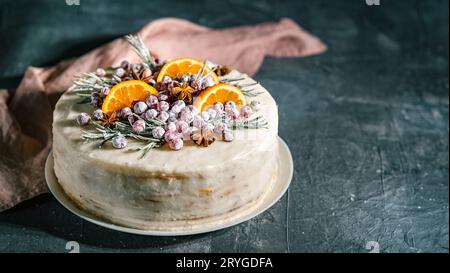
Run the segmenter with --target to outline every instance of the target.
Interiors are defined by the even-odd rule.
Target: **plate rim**
[[[283,154],[289,162],[283,162],[282,167],[278,168],[278,174],[286,172],[285,176],[287,177],[283,187],[279,191],[270,201],[266,202],[262,201],[258,206],[247,211],[241,216],[236,219],[232,219],[228,222],[225,220],[223,224],[202,228],[197,228],[181,230],[169,230],[143,229],[128,227],[108,222],[97,217],[86,211],[77,208],[68,198],[59,184],[53,168],[53,154],[52,150],[47,157],[45,164],[45,175],[46,183],[51,193],[60,204],[69,211],[79,217],[87,221],[105,228],[122,232],[133,234],[152,236],[184,236],[211,232],[227,228],[247,221],[261,214],[270,208],[278,201],[282,198],[287,191],[292,181],[294,169],[292,155],[288,146],[284,140],[279,136],[277,136],[280,147],[279,151],[280,161]],[[274,185],[278,183],[282,183],[281,178],[277,178],[273,183],[269,192],[262,198],[268,198],[276,188]],[[225,218],[227,213],[223,214]],[[277,177],[284,177],[279,175]]]

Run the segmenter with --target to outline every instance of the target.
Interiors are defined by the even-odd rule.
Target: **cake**
[[[276,177],[278,165],[278,116],[276,103],[267,90],[245,74],[216,65],[187,58],[179,59],[163,64],[155,63],[149,53],[138,46],[143,44],[137,37],[127,36],[131,44],[140,50],[144,63],[136,67],[125,62],[118,68],[99,69],[94,73],[86,74],[74,81],[74,85],[62,95],[56,105],[53,118],[53,146],[54,170],[59,183],[66,194],[79,208],[110,222],[124,226],[143,229],[158,227],[164,228],[164,223],[187,222],[222,215],[240,209],[253,206],[268,190]],[[178,62],[178,71],[174,72],[173,64]],[[193,82],[202,77],[203,83]],[[169,113],[167,119],[161,112]],[[144,96],[138,97],[145,88]],[[183,66],[183,62],[192,64]]]

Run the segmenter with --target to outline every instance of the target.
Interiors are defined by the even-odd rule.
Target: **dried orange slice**
[[[134,101],[144,101],[151,94],[157,95],[159,93],[156,89],[144,82],[139,80],[127,80],[129,81],[124,81],[112,87],[110,91],[104,100],[102,106],[102,110],[105,114],[109,115],[112,113],[125,107],[130,107]]]
[[[215,85],[208,88],[202,92],[200,94],[195,100],[193,106],[200,112],[204,110],[208,106],[212,105],[216,102],[224,103],[228,101],[232,101],[239,105],[247,105],[246,100],[244,94],[240,90],[240,89],[232,85],[222,83]]]
[[[169,76],[173,79],[174,78],[179,78],[186,74],[190,75],[197,74],[203,66],[204,64],[203,62],[192,58],[180,58],[169,62],[164,65],[161,69],[159,73],[157,78],[157,82],[163,81],[164,76]],[[211,76],[215,83],[219,83],[218,76],[213,72],[211,72]],[[203,75],[207,74],[211,69],[206,66],[202,74]]]

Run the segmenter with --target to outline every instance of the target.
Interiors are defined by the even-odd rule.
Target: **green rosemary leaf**
[[[252,86],[260,84],[257,82],[253,83],[245,84],[232,84],[239,88],[243,88]]]
[[[199,79],[203,73],[203,72],[206,67],[206,61],[204,61],[202,68],[199,70],[197,74],[195,79]]]
[[[104,139],[99,146],[99,148],[102,148],[105,143],[113,138],[119,134],[115,134],[110,136],[109,136],[105,138]]]
[[[211,71],[208,71],[205,75],[200,78],[200,82],[202,82],[207,79],[207,77],[211,75],[213,72],[213,70],[209,70]]]
[[[137,140],[146,141],[154,142],[158,142],[161,141],[161,140],[145,136],[142,134],[128,133],[127,135]]]
[[[91,94],[87,93],[76,93],[77,96],[85,98],[86,97],[90,98],[91,96]]]
[[[166,123],[156,118],[150,119],[151,120],[143,118],[140,116],[134,113],[133,112],[133,116],[137,117],[136,118],[144,120],[145,124],[146,122],[146,127],[150,128],[148,129],[153,129],[153,128],[162,126],[166,124]]]
[[[268,123],[262,116],[258,116],[258,117],[252,119],[244,120],[234,121],[228,124],[229,128],[234,130],[241,129],[259,129],[261,128],[268,129]]]
[[[161,146],[164,143],[160,141],[161,142],[150,142],[147,144],[141,147],[130,149],[128,150],[133,151],[141,151],[142,153],[140,159],[144,158],[149,151],[154,148]]]
[[[125,38],[134,48],[137,54],[144,62],[148,64],[150,68],[154,69],[156,65],[152,57],[149,52],[148,48],[147,48],[142,40],[139,36],[131,35],[126,35]]]
[[[91,99],[89,95],[89,97],[88,96],[84,97],[83,98],[83,99],[76,103],[79,104],[86,104],[91,102]]]
[[[115,74],[113,75],[112,76],[111,83],[113,81],[117,82],[121,82],[122,80],[120,77]]]
[[[118,121],[116,121],[115,124],[115,128],[119,130],[120,131],[131,131],[131,125]]]
[[[249,97],[255,97],[261,94],[263,94],[263,92],[257,92],[253,89],[246,90],[244,89],[239,90],[246,96]]]
[[[228,78],[222,79],[220,80],[228,83],[232,83],[233,82],[245,80],[246,79],[242,77],[240,78]]]
[[[97,91],[105,87],[110,87],[111,83],[109,79],[105,77],[100,77],[96,75],[93,73],[84,73],[77,77],[76,77],[74,81],[73,82],[73,86],[68,90],[74,92]]]

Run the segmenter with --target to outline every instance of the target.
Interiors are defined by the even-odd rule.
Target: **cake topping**
[[[138,101],[140,102],[135,103],[133,107],[135,113],[138,114],[142,114],[146,111],[148,107],[146,103],[142,101]]]
[[[180,150],[183,146],[183,140],[179,138],[174,138],[170,140],[169,141],[169,147],[173,150]]]
[[[123,118],[127,118],[131,115],[133,114],[133,113],[130,107],[125,107],[121,109],[120,112],[120,116]]]
[[[122,149],[126,147],[127,145],[127,141],[126,137],[121,134],[118,134],[118,135],[112,138],[112,143],[113,147],[117,148],[118,149]]]
[[[109,94],[110,90],[108,87],[104,87],[100,89],[100,93],[101,97],[105,97]]]
[[[104,118],[104,114],[102,110],[101,109],[97,109],[93,112],[92,116],[94,120],[98,121],[103,119]]]
[[[164,135],[165,134],[165,130],[161,127],[157,127],[153,128],[152,132],[152,136],[157,139],[161,139]]]
[[[87,141],[101,141],[100,147],[111,140],[113,148],[122,149],[126,147],[130,139],[142,145],[132,150],[142,151],[144,155],[153,148],[166,144],[173,150],[183,149],[184,141],[192,141],[197,145],[207,147],[219,139],[230,143],[234,138],[233,130],[267,128],[267,122],[260,116],[253,117],[260,107],[260,103],[254,99],[247,105],[247,99],[260,95],[251,87],[258,83],[239,84],[245,78],[219,78],[216,73],[223,76],[228,69],[207,61],[203,62],[192,58],[182,58],[161,64],[153,58],[141,40],[135,36],[125,36],[142,60],[142,63],[132,64],[124,60],[119,67],[99,68],[93,73],[83,74],[75,80],[71,90],[84,99],[78,103],[90,103],[94,109],[92,113],[92,130],[82,132],[82,138]],[[91,118],[87,113],[81,113],[77,118],[78,125],[89,125]]]
[[[104,118],[101,120],[100,121],[101,126],[109,128],[114,126],[116,121],[119,119],[114,111],[113,113],[108,116],[109,115],[104,115]],[[128,116],[131,117],[131,116],[132,115]]]
[[[155,109],[150,109],[148,110],[143,114],[143,118],[147,120],[151,120],[157,117],[158,115],[158,111]]]
[[[195,91],[196,90],[189,85],[189,82],[186,81],[179,87],[173,87],[172,89],[172,93],[180,100],[186,100],[189,102],[193,101],[192,100],[192,95]],[[185,76],[187,75],[182,75]]]
[[[125,107],[131,107],[134,101],[145,101],[147,97],[151,94],[158,95],[158,91],[153,87],[142,81],[136,80],[128,80],[115,85],[111,89],[109,93],[104,100],[102,105],[102,109],[104,113],[108,115]]]
[[[215,139],[214,132],[209,128],[205,127],[200,130],[197,130],[191,134],[191,138],[194,142],[194,143],[198,145],[202,145],[205,147],[207,147],[214,142],[216,138]]]
[[[154,95],[151,95],[147,97],[146,102],[147,106],[152,109],[154,109],[158,108],[159,103],[158,98],[158,97]]]
[[[245,118],[249,118],[253,113],[253,111],[251,107],[249,106],[243,106],[240,110],[240,116],[244,117]]]
[[[125,69],[129,69],[130,67],[130,63],[126,60],[125,60],[121,62],[120,66]]]
[[[179,133],[184,134],[189,132],[189,124],[186,122],[181,120],[176,122],[176,131]]]
[[[106,74],[106,73],[105,69],[101,68],[97,68],[96,73],[96,75],[100,77],[104,77]]]
[[[84,126],[89,124],[91,118],[90,117],[87,113],[80,113],[77,117],[77,122],[79,125]]]
[[[204,110],[208,106],[210,106],[217,102],[232,104],[236,107],[235,104],[242,105],[246,105],[246,101],[245,97],[241,91],[236,87],[225,83],[221,83],[208,88],[205,91],[201,92],[194,102],[194,106],[200,111]]]
[[[196,78],[205,77],[203,80],[206,80],[206,76],[207,77],[211,77],[215,83],[219,83],[219,80],[217,76],[206,63],[192,58],[179,58],[165,64],[161,69],[157,78],[157,82],[162,82],[166,83],[165,81],[166,77],[170,77],[172,79],[177,78],[181,78],[185,75],[196,75]]]
[[[168,123],[167,123],[166,127],[166,131],[175,132],[177,131],[177,127],[175,123],[174,122],[170,122]]]
[[[125,70],[121,67],[117,68],[115,71],[115,75],[119,77],[120,78],[122,78],[125,74]]]
[[[132,128],[134,132],[139,134],[140,133],[144,132],[146,127],[146,124],[144,120],[140,119],[139,119],[133,123]]]
[[[142,81],[147,82],[152,79],[152,72],[150,68],[146,67],[143,67],[145,68],[141,70],[135,69],[134,66],[131,70],[133,79]]]
[[[250,104],[250,106],[254,112],[258,111],[260,108],[260,102],[256,100],[252,100]]]
[[[170,117],[168,112],[164,111],[161,111],[158,116],[157,119],[158,119],[163,122],[164,122],[168,121],[169,117]]]
[[[234,137],[232,131],[231,131],[227,129],[228,130],[224,130],[223,133],[223,137],[224,141],[229,142],[233,141]]]
[[[161,111],[165,111],[165,112],[169,111],[170,106],[168,102],[166,101],[161,101],[158,106],[159,110]]]

